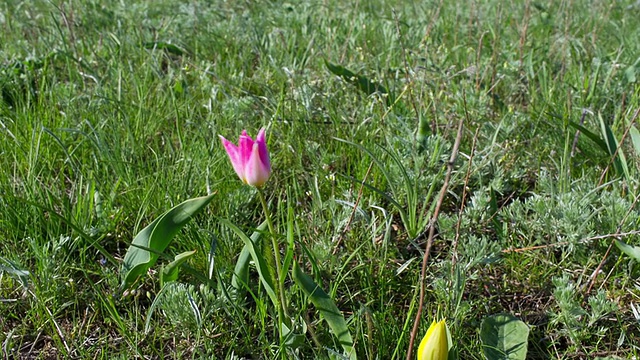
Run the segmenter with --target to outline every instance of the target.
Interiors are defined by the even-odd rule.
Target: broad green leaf
[[[316,308],[328,323],[330,328],[340,343],[348,359],[353,360],[357,359],[355,348],[353,346],[353,341],[346,322],[342,314],[328,294],[315,283],[312,278],[302,271],[295,260],[293,263],[293,278],[295,282],[309,298]]]
[[[237,295],[240,291],[245,288],[249,281],[249,265],[251,258],[251,254],[247,245],[244,245],[237,260],[231,282],[232,287],[236,290]],[[260,237],[267,227],[267,223],[265,220],[254,232],[251,236],[250,239],[254,245],[257,245]]]
[[[634,246],[629,245],[621,241],[617,240],[615,240],[615,242],[618,248],[624,253],[636,261],[640,263],[640,247]]]
[[[526,360],[528,342],[529,328],[525,323],[509,314],[498,314],[492,316],[486,317],[482,322],[480,335],[483,345],[484,354],[487,360]]]
[[[234,224],[225,219],[219,219],[220,222],[234,232],[244,243],[256,266],[261,282],[275,307],[279,306],[279,303],[274,289],[275,289],[273,280],[267,264],[261,252],[256,248],[256,244]]]
[[[187,260],[196,253],[196,249],[192,251],[189,251],[176,255],[174,261],[173,261],[165,266],[164,267],[161,274],[161,283],[164,283],[177,280],[180,266]]]
[[[121,272],[122,280],[121,288],[125,289],[135,282],[137,278],[155,264],[159,256],[166,248],[178,232],[192,217],[203,209],[213,198],[214,194],[208,196],[190,199],[176,206],[163,214],[137,234],[125,255]]]

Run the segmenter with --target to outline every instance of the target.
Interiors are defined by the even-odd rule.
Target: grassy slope
[[[620,140],[639,106],[640,9],[634,1],[602,2],[450,2],[372,1],[346,5],[331,1],[276,3],[137,1],[131,2],[9,0],[0,5],[0,83],[3,99],[0,105],[0,261],[5,270],[0,276],[0,339],[9,356],[101,358],[129,358],[134,354],[180,358],[236,355],[269,358],[276,339],[264,293],[255,288],[256,296],[240,308],[224,303],[214,290],[198,292],[206,323],[198,328],[178,294],[162,316],[154,315],[150,335],[142,332],[150,303],[159,289],[151,276],[134,296],[117,298],[119,260],[134,235],[162,212],[185,199],[217,190],[219,197],[181,235],[168,252],[199,251],[191,266],[204,271],[211,237],[217,239],[216,264],[221,283],[227,282],[241,243],[215,221],[213,215],[228,218],[248,230],[261,220],[258,198],[235,178],[216,135],[233,138],[244,128],[253,134],[266,125],[275,172],[267,187],[271,207],[282,219],[288,206],[295,206],[298,244],[308,246],[320,272],[315,274],[348,317],[361,358],[404,358],[415,304],[421,254],[407,234],[424,230],[404,223],[388,198],[365,188],[348,231],[344,232],[360,186],[341,175],[352,176],[392,194],[402,206],[422,208],[432,183],[437,193],[460,119],[466,123],[463,142],[438,226],[438,236],[429,272],[425,327],[436,312],[448,317],[463,359],[481,359],[477,330],[484,315],[509,311],[533,326],[529,350],[531,358],[584,358],[637,355],[640,330],[629,306],[639,302],[638,267],[613,248],[588,295],[589,282],[612,240],[589,237],[637,229],[637,156],[628,138],[620,150],[626,155],[630,176],[624,181],[609,164],[611,157],[582,135],[571,158],[575,130],[567,122],[580,122],[600,136],[600,117]],[[391,111],[379,96],[366,96],[326,69],[324,58],[383,83],[398,99]],[[310,339],[300,350],[303,357],[327,356],[322,346],[338,348],[325,326],[293,287],[291,308],[308,318],[322,347]],[[421,154],[414,139],[419,117],[437,127]],[[382,172],[363,152],[331,137],[347,139],[371,149],[384,164],[392,182]],[[9,268],[30,271],[27,286]],[[403,186],[402,166],[413,185]],[[336,239],[343,237],[336,256],[332,256]],[[414,194],[417,203],[407,202],[407,194]],[[624,238],[637,246],[637,236]],[[197,283],[186,274],[181,281]],[[401,159],[395,163],[385,150]]]

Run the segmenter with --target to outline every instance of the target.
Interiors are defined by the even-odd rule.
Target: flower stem
[[[280,303],[281,304],[277,305],[278,309],[279,320],[278,329],[281,334],[281,327],[284,320],[284,315],[288,316],[287,314],[283,283],[282,279],[280,251],[278,244],[277,237],[263,191],[259,187],[258,190],[259,198],[262,204],[266,220],[269,228],[275,261],[276,279],[274,279],[277,283],[276,288],[277,296]]]

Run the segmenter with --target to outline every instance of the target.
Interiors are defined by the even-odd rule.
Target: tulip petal
[[[271,167],[269,154],[266,143],[265,136],[265,130],[263,127],[259,132],[256,138],[256,142],[258,143],[259,148],[259,152],[261,161],[268,170],[269,172],[271,171]]]
[[[448,340],[445,320],[444,319],[438,322],[433,321],[427,332],[427,333],[420,343],[417,356],[418,360],[447,360],[448,356]]]
[[[252,152],[248,162],[245,165],[245,182],[250,185],[258,187],[262,186],[268,179],[270,174],[270,170],[268,164],[263,163],[261,159],[260,148],[259,143],[254,143]]]
[[[223,137],[219,136],[237,174],[242,181],[247,184],[258,187],[263,185],[269,178],[271,171],[271,167],[270,160],[265,138],[265,129],[263,127],[259,132],[254,142],[244,129],[239,138],[237,146],[227,140]]]
[[[241,178],[247,184],[246,177],[246,165],[249,160],[251,156],[252,151],[254,142],[252,138],[248,136],[246,130],[243,130],[238,142],[238,147],[240,155],[241,162],[245,168],[243,172],[245,177]]]
[[[224,138],[223,136],[219,135],[223,145],[229,157],[233,167],[236,173],[240,179],[244,181],[244,167],[239,149],[236,145]]]

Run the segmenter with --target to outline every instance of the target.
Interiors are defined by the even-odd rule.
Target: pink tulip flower
[[[239,138],[238,146],[229,141],[222,136],[220,138],[231,161],[233,167],[238,176],[245,183],[257,187],[261,187],[269,178],[271,171],[269,155],[265,139],[265,130],[263,127],[259,132],[254,142],[244,129]]]

